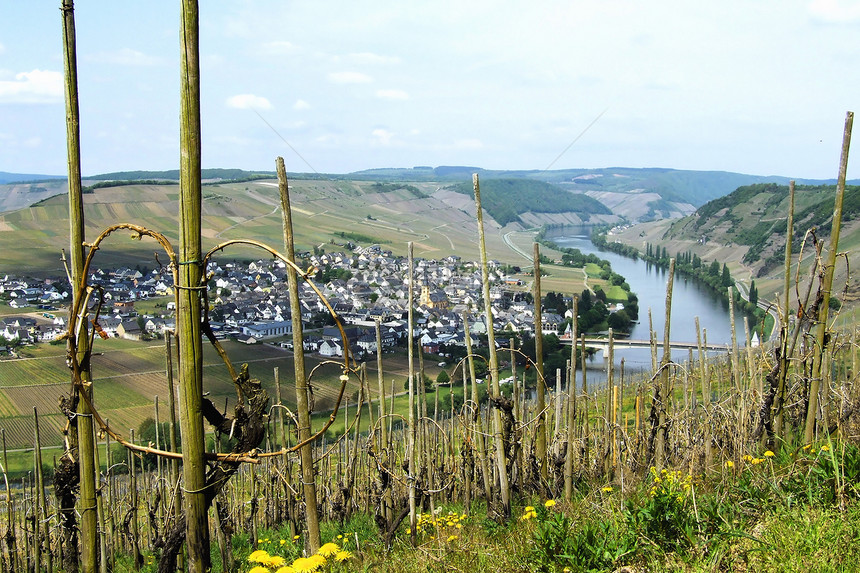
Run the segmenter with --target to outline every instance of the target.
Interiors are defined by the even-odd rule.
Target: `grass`
[[[320,571],[366,571],[398,573],[416,573],[430,571],[500,571],[521,573],[576,571],[784,571],[793,572],[854,570],[860,556],[860,511],[856,489],[849,491],[851,502],[844,511],[822,498],[799,503],[786,501],[798,483],[791,478],[798,462],[785,453],[758,464],[732,469],[716,468],[706,476],[690,476],[683,471],[647,472],[644,477],[635,477],[622,488],[588,480],[580,481],[570,502],[534,497],[514,497],[511,518],[500,522],[490,518],[485,504],[479,499],[469,508],[437,498],[435,516],[427,505],[418,508],[421,525],[412,544],[408,519],[401,523],[390,547],[385,546],[371,515],[358,511],[343,521],[324,521],[321,526],[322,543],[333,543],[352,554],[342,565],[329,558]],[[303,553],[303,538],[294,539],[286,525],[272,529],[260,528],[254,540],[242,523],[233,538],[233,552],[241,573],[248,573],[255,564],[248,559],[255,549],[282,556],[288,565]],[[155,572],[155,556],[146,553],[143,573]],[[213,571],[220,567],[220,557],[213,539]],[[116,571],[131,571],[131,564],[121,560]],[[814,455],[806,453],[809,462],[815,463]]]

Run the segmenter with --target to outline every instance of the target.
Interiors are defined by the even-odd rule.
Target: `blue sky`
[[[468,165],[492,169],[530,169],[621,166],[713,170],[807,178],[836,177],[845,112],[860,107],[860,0],[724,0],[720,2],[579,0],[393,2],[380,0],[324,1],[205,0],[200,3],[203,166],[274,170],[275,156],[284,156],[289,171],[347,172],[378,167]],[[129,2],[78,0],[76,10],[83,174],[179,167],[179,1]],[[60,1],[0,0],[0,171],[57,174],[66,173]],[[860,158],[849,165],[849,178],[860,178]]]

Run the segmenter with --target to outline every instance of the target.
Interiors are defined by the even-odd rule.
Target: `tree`
[[[728,268],[725,262],[722,267],[721,281],[722,287],[729,287],[733,285],[734,281],[731,276]]]
[[[451,379],[450,376],[446,370],[441,370],[437,376],[436,381],[437,385],[445,385],[449,383]]]
[[[708,275],[712,276],[713,277],[719,277],[720,273],[720,267],[718,262],[717,261],[713,261],[709,267],[708,271]]]
[[[749,290],[749,301],[753,306],[757,306],[758,300],[758,293],[754,278],[751,282]]]

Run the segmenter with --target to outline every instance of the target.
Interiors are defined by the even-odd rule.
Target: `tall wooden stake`
[[[841,224],[843,204],[845,189],[848,159],[854,113],[849,111],[846,115],[839,169],[834,209],[832,219],[830,242],[822,283],[822,297],[816,327],[812,375],[809,394],[809,404],[805,423],[804,442],[808,444],[814,439],[815,424],[818,406],[818,396],[822,372],[822,363],[824,358],[825,340],[831,295],[831,291],[834,275]]]
[[[182,0],[180,90],[181,94],[180,159],[180,243],[178,264],[177,305],[178,368],[180,391],[180,425],[182,437],[184,494],[186,523],[187,565],[189,573],[206,573],[210,567],[210,546],[205,489],[205,440],[202,410],[203,382],[202,367],[203,363],[201,329],[203,299],[201,293],[203,273],[201,247],[201,146],[198,7],[196,0]]]
[[[294,361],[298,422],[298,439],[300,444],[311,438],[311,422],[309,408],[308,390],[303,349],[303,332],[301,318],[301,310],[298,291],[298,279],[295,269],[288,265],[287,272],[293,332]],[[315,553],[321,546],[312,444],[308,443],[299,449],[299,453],[308,532],[307,543],[310,552]],[[289,260],[295,261],[295,254],[288,182],[283,157],[278,157],[276,161],[283,218],[283,228],[286,253]],[[343,352],[349,352],[346,347]]]
[[[476,172],[473,176],[473,187],[475,196],[481,260],[483,295],[487,325],[487,331],[489,351],[489,367],[492,384],[491,399],[500,397],[498,359],[496,350],[494,332],[494,323],[489,281],[488,260],[485,239],[478,174]],[[500,408],[493,408],[493,428],[496,456],[496,466],[501,500],[500,517],[505,520],[510,514],[510,493],[502,432],[502,424]]]
[[[80,162],[80,125],[78,99],[76,57],[76,42],[73,0],[63,0],[62,9],[63,18],[67,153],[69,196],[70,249],[72,289],[75,293],[87,278],[83,276],[85,231]],[[80,566],[85,573],[93,573],[97,570],[98,555],[97,508],[94,459],[93,424],[90,408],[85,400],[78,400],[78,415],[71,429],[71,447],[77,442],[80,484],[80,492],[78,503],[80,517],[80,532],[82,540]],[[73,391],[86,393],[88,398],[92,399],[91,371],[87,357],[90,353],[87,320],[79,320],[75,338],[79,363],[85,365],[80,374],[82,387]],[[73,535],[66,532],[65,537],[68,542],[65,548],[67,557],[65,567],[73,571],[77,570],[78,549]],[[65,517],[64,524],[73,524],[74,517]]]
[[[546,417],[545,413],[546,405],[543,354],[543,336],[542,321],[540,252],[539,243],[533,243],[533,267],[534,277],[533,288],[534,310],[535,346],[537,400],[538,420],[535,453],[540,469],[541,479],[546,480],[548,475]]]

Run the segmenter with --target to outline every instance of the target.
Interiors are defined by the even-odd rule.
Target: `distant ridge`
[[[13,173],[0,171],[0,184],[20,183],[43,182],[66,179],[66,175],[60,176],[37,174],[29,174]]]

